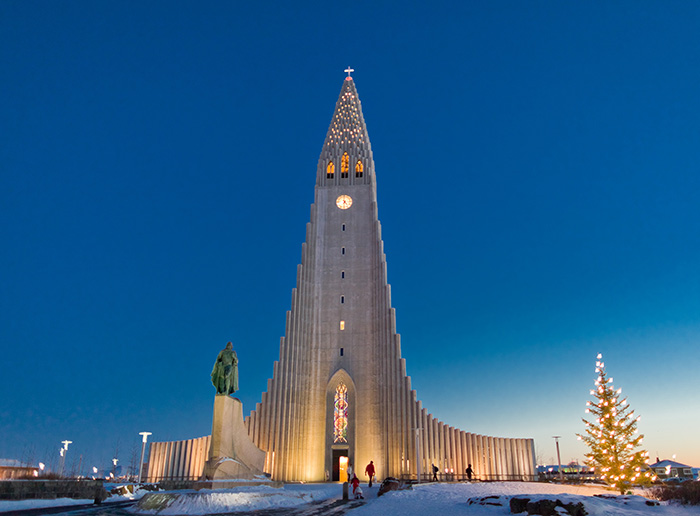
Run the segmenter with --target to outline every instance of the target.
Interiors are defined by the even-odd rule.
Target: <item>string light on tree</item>
[[[594,383],[597,389],[589,391],[595,400],[587,402],[585,412],[592,415],[592,420],[582,419],[586,427],[585,434],[578,434],[578,439],[584,441],[588,446],[590,451],[585,454],[585,464],[599,472],[601,479],[624,494],[634,484],[648,484],[657,478],[646,466],[649,461],[649,453],[643,450],[635,451],[641,444],[644,436],[638,433],[637,424],[641,416],[635,418],[626,397],[620,400],[622,389],[615,390],[612,377],[607,378],[602,355],[598,353],[595,371],[598,375]]]

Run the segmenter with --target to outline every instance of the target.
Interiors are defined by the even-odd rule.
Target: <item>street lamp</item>
[[[113,465],[113,477],[116,477],[116,468],[118,461],[117,457],[112,459]]]
[[[563,473],[561,463],[560,453],[559,442],[559,438],[562,436],[553,436],[554,440],[555,438],[556,445],[558,462],[559,478],[562,483],[563,481]]]
[[[60,454],[61,458],[60,463],[60,472],[61,476],[63,476],[65,463],[65,458],[69,444],[72,444],[72,441],[68,440],[63,440],[65,441],[62,441],[63,446],[60,450]]]
[[[146,444],[148,436],[153,434],[150,432],[141,432],[138,434],[142,436],[142,446],[141,457],[139,465],[138,483],[142,483],[142,471]]]

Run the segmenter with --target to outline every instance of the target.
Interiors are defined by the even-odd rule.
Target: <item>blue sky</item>
[[[138,431],[151,430],[156,440],[185,439],[209,434],[214,391],[208,377],[217,352],[231,339],[239,353],[243,410],[254,409],[278,356],[313,195],[316,164],[346,68],[352,66],[372,144],[377,172],[379,211],[402,350],[420,400],[439,419],[470,432],[534,438],[541,461],[556,457],[552,435],[561,435],[562,459],[582,458],[584,449],[575,439],[594,378],[595,354],[603,353],[607,369],[637,411],[650,455],[700,465],[697,375],[700,364],[700,218],[698,213],[700,40],[700,5],[690,2],[352,2],[41,2],[6,0],[0,3],[0,118],[3,127],[0,145],[0,342],[3,352],[0,380],[0,457],[54,461],[62,439],[74,440],[69,457],[103,467],[118,452],[123,464],[139,441]]]

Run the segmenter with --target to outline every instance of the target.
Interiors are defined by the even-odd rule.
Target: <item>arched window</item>
[[[347,178],[349,173],[349,157],[348,152],[344,153],[341,159],[341,178]]]
[[[334,403],[334,443],[347,443],[348,411],[348,390],[346,384],[340,383],[337,387],[335,392]]]
[[[363,165],[361,161],[359,160],[358,160],[355,167],[356,177],[359,178],[363,176]]]
[[[332,178],[334,177],[334,173],[335,167],[333,162],[331,161],[330,161],[327,166],[327,178],[331,179]]]

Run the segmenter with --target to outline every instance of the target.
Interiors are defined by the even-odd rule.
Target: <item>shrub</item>
[[[700,482],[696,481],[686,481],[679,485],[663,485],[652,488],[652,497],[661,501],[674,501],[682,504],[695,505],[700,505]]]

